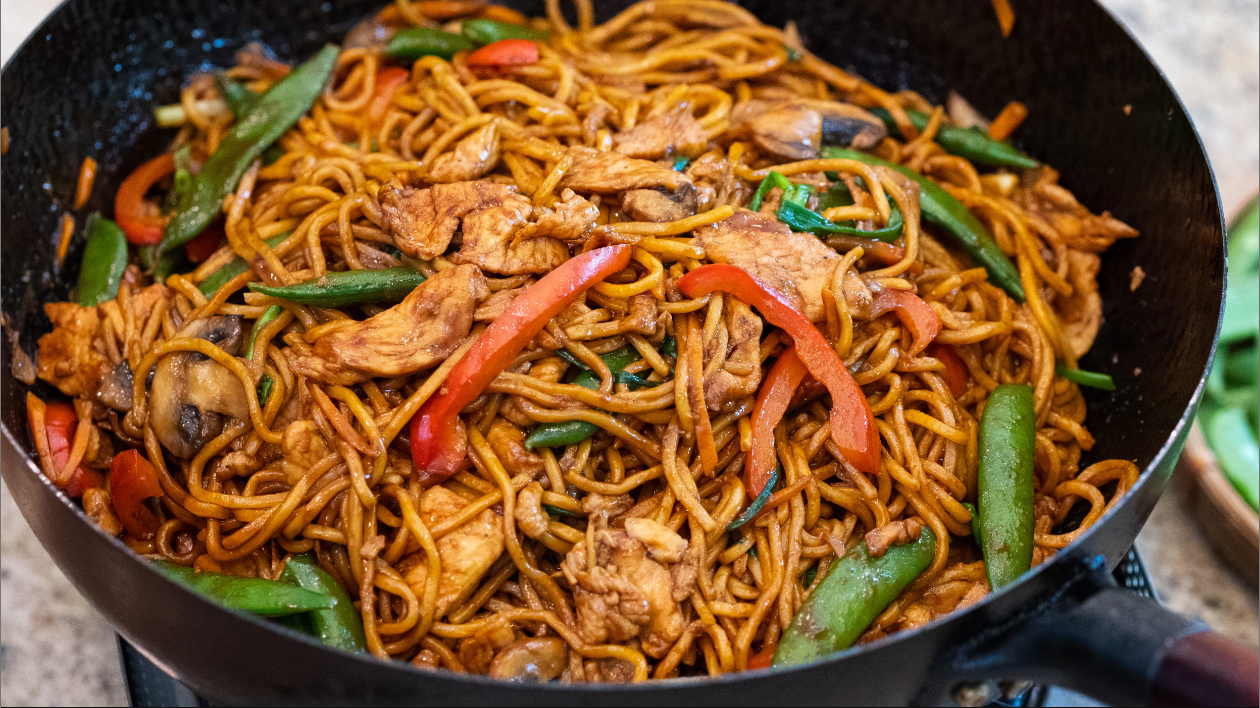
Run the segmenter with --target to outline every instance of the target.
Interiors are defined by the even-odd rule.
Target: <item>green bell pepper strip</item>
[[[243,359],[251,359],[256,345],[258,335],[267,325],[273,321],[283,313],[283,308],[277,305],[272,305],[256,320],[249,337],[246,349],[242,355]]]
[[[909,169],[860,152],[832,147],[824,147],[821,154],[825,158],[853,159],[870,165],[884,166],[895,170],[920,184],[920,206],[925,219],[945,230],[956,239],[973,260],[985,268],[991,281],[1003,289],[1018,302],[1025,302],[1025,296],[1018,269],[998,246],[981,223],[966,207],[929,179]]]
[[[128,255],[126,235],[115,222],[101,217],[99,213],[94,213],[89,216],[85,225],[87,236],[78,283],[78,298],[80,306],[94,306],[116,298],[121,280],[128,261]]]
[[[1254,510],[1260,506],[1260,448],[1244,411],[1239,408],[1224,408],[1205,412],[1201,420],[1204,435],[1215,454],[1220,467],[1243,498]]]
[[[241,120],[259,101],[260,95],[247,88],[243,83],[233,80],[220,70],[214,74],[215,84],[224,101],[237,120]]]
[[[357,270],[341,272],[330,272],[319,278],[284,286],[269,286],[250,282],[249,287],[252,291],[301,304],[333,308],[372,303],[400,301],[425,281],[424,275],[408,267],[401,266],[377,270]]]
[[[973,162],[996,167],[1035,168],[1041,166],[1038,161],[1018,151],[1007,142],[996,140],[989,136],[987,132],[977,127],[967,128],[959,128],[942,125],[936,134],[935,140],[946,152],[965,158]],[[921,131],[925,129],[930,119],[929,114],[914,110],[906,110],[906,114],[917,130]],[[885,108],[867,109],[883,120],[890,131],[900,135],[899,129],[891,114]]]
[[[793,186],[785,176],[777,172],[771,171],[762,181],[754,193],[747,207],[753,211],[757,211],[760,207],[766,195],[772,187],[778,187],[785,193]]]
[[[776,465],[769,479],[758,495],[748,507],[727,525],[726,531],[734,531],[750,521],[760,512],[769,499],[773,492],[773,488],[780,477],[780,467]]]
[[[249,266],[244,260],[238,256],[214,272],[198,285],[199,290],[208,297],[212,297],[217,290],[229,281],[248,270]],[[275,248],[289,236],[291,232],[286,232],[264,240],[269,247]]]
[[[1112,377],[1108,374],[1069,368],[1061,363],[1057,363],[1055,367],[1056,375],[1083,386],[1110,391],[1117,390]]]
[[[818,236],[825,236],[835,234],[849,235],[861,238],[877,239],[889,243],[896,241],[901,235],[905,223],[899,208],[893,206],[887,226],[880,229],[867,231],[833,222],[797,203],[784,201],[776,212],[776,217],[793,231],[813,233]]]
[[[979,541],[991,587],[996,590],[1013,581],[1030,569],[1034,543],[1034,460],[1036,420],[1032,387],[1019,384],[1003,384],[992,392],[984,408],[979,431],[979,461],[977,483]]]
[[[461,26],[461,32],[464,37],[478,45],[487,45],[505,39],[523,39],[546,43],[550,37],[549,33],[517,24],[498,21],[486,18],[478,18],[464,21]]]
[[[475,49],[475,45],[464,36],[425,27],[412,27],[398,31],[390,40],[383,51],[384,56],[393,58],[414,61],[424,56],[436,56],[449,61],[458,51]]]
[[[331,607],[308,612],[312,633],[325,645],[355,653],[366,652],[366,639],[360,615],[346,591],[326,572],[319,565],[312,553],[290,556],[280,577],[281,581],[330,598],[333,602]]]
[[[310,60],[300,65],[270,88],[244,118],[236,122],[193,180],[192,187],[166,227],[160,248],[163,252],[182,245],[198,235],[220,212],[223,199],[236,188],[239,181],[252,163],[305,113],[322,93],[335,65],[339,50],[336,46],[327,45]]]
[[[600,429],[596,425],[583,421],[567,421],[563,422],[541,424],[526,438],[525,445],[529,450],[539,447],[558,447],[578,443],[594,435]],[[615,376],[621,375],[625,367],[641,358],[636,349],[628,345],[600,357]],[[573,380],[573,384],[592,390],[598,390],[600,383],[600,377],[578,361],[579,366],[583,369]],[[565,351],[558,349],[557,354],[564,358]]]
[[[774,655],[773,666],[793,666],[813,662],[850,647],[882,611],[916,578],[930,565],[936,549],[936,538],[929,528],[923,526],[919,540],[891,547],[882,557],[871,557],[864,541],[841,557],[833,560],[826,576],[804,602],[783,634]]]
[[[285,616],[308,611],[332,608],[335,604],[332,597],[281,582],[264,579],[243,577],[210,572],[201,572],[165,561],[152,561],[152,567],[166,577],[186,587],[223,606],[267,617]]]

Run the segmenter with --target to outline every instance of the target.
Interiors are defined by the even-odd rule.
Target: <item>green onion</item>
[[[772,490],[780,476],[780,470],[777,465],[770,478],[759,494],[744,512],[739,515],[726,527],[728,531],[736,530],[754,518],[761,510],[767,502],[772,494]]]
[[[1117,390],[1111,375],[1078,369],[1071,369],[1058,362],[1055,368],[1056,375],[1083,386],[1110,391]]]

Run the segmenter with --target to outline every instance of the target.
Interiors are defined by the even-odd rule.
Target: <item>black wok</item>
[[[1099,441],[1091,458],[1132,458],[1145,471],[1127,499],[1067,549],[1007,590],[937,623],[850,650],[826,662],[787,671],[761,671],[715,680],[689,679],[635,686],[516,686],[343,655],[278,626],[212,605],[144,567],[123,544],[94,530],[82,512],[39,473],[22,412],[26,387],[11,377],[7,347],[2,362],[4,478],[36,535],[77,588],[136,646],[196,691],[221,703],[503,703],[526,704],[629,703],[936,703],[977,696],[956,689],[1024,678],[1072,687],[1112,703],[1256,701],[1256,659],[1191,622],[1106,585],[1107,572],[1129,548],[1165,485],[1192,419],[1213,351],[1224,287],[1223,223],[1211,170],[1184,107],[1142,50],[1108,14],[1090,0],[1020,3],[1015,34],[1003,41],[988,1],[978,0],[886,0],[876,3],[749,0],[748,7],[771,25],[795,20],[813,50],[887,88],[914,88],[938,103],[954,87],[992,116],[1011,98],[1025,101],[1033,117],[1019,134],[1023,147],[1062,170],[1062,181],[1092,210],[1108,209],[1143,233],[1106,253],[1100,278],[1106,321],[1093,352],[1081,365],[1115,374],[1116,393],[1088,392],[1089,426]],[[40,304],[65,298],[75,280],[81,241],[75,241],[64,269],[54,267],[55,223],[70,206],[79,162],[92,154],[102,166],[89,210],[109,210],[121,176],[166,146],[171,134],[153,126],[152,106],[176,101],[181,80],[194,69],[228,65],[236,48],[259,39],[287,59],[301,59],[327,40],[335,41],[382,0],[177,2],[173,0],[68,0],[27,42],[2,72],[3,122],[13,143],[2,164],[2,305],[28,353],[49,326]],[[1148,275],[1137,293],[1128,292],[1129,273],[1138,264]],[[511,2],[530,14],[541,14],[541,2]],[[602,20],[625,3],[598,2]]]

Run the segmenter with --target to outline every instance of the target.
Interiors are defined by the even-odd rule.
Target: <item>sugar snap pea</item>
[[[412,27],[398,31],[391,39],[383,51],[384,55],[393,58],[414,61],[423,56],[436,56],[449,61],[458,51],[474,49],[475,45],[464,36],[425,27]]]
[[[1041,165],[1038,161],[1022,153],[1005,141],[996,140],[978,127],[962,128],[943,126],[935,134],[935,141],[947,152],[967,159],[972,162],[996,167],[1035,168]],[[914,110],[907,110],[906,114],[917,130],[924,130],[930,119],[929,114]],[[891,114],[886,109],[878,108],[869,110],[884,121],[890,131],[900,134],[899,129]]]
[[[313,610],[306,615],[310,625],[310,632],[326,645],[351,652],[360,653],[366,651],[366,639],[360,615],[346,591],[325,571],[318,564],[312,553],[290,556],[280,577],[281,581],[327,597],[332,601],[331,607]]]
[[[228,608],[241,610],[266,617],[277,617],[315,610],[332,608],[335,604],[332,597],[281,582],[258,578],[251,578],[208,572],[201,572],[165,561],[153,561],[152,566],[166,577]]]
[[[977,480],[979,541],[991,587],[996,590],[1018,578],[1031,567],[1034,529],[1034,458],[1036,427],[1036,417],[1032,387],[1020,384],[1003,384],[991,393],[985,405],[979,429],[979,462]]]
[[[932,531],[924,526],[917,541],[891,547],[882,557],[872,557],[864,542],[832,562],[826,576],[804,602],[783,634],[774,656],[773,666],[794,666],[818,660],[851,646],[876,617],[899,595],[901,591],[930,565],[935,552],[936,541]]]
[[[249,286],[252,291],[301,304],[333,308],[383,302],[398,302],[424,282],[425,277],[419,272],[407,267],[401,266],[377,270],[357,270],[341,272],[330,272],[319,278],[284,286],[268,286],[253,282]]]
[[[523,39],[546,43],[549,39],[549,33],[521,25],[484,18],[477,18],[464,21],[461,26],[461,31],[464,37],[478,45],[487,45],[505,39]]]
[[[85,224],[87,237],[78,284],[78,297],[80,306],[94,306],[114,299],[117,295],[122,276],[127,265],[128,255],[126,235],[115,222],[101,217],[99,213],[92,213]]]
[[[895,170],[920,184],[920,206],[925,219],[943,229],[956,239],[973,260],[986,269],[990,280],[1019,302],[1024,302],[1025,296],[1018,270],[992,238],[982,224],[969,210],[942,188],[927,178],[909,169],[857,151],[833,147],[823,147],[822,157],[857,160],[866,164],[884,166]]]

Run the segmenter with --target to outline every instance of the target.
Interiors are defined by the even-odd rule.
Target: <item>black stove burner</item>
[[[119,635],[118,640],[121,666],[125,677],[130,705],[139,707],[160,706],[193,707],[210,705],[207,701],[165,672]],[[1102,705],[1082,695],[1054,687],[1024,683],[997,686],[1000,695],[986,705],[1019,708],[1029,706],[1097,706]],[[1137,595],[1159,601],[1158,595],[1137,552],[1134,548],[1129,550],[1113,573],[1116,583]]]

